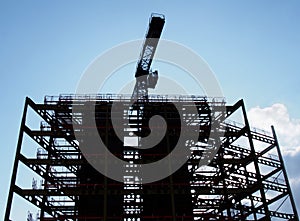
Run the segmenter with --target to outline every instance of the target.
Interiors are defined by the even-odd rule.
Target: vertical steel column
[[[46,168],[47,173],[45,173],[44,178],[44,190],[46,191],[48,187],[47,185],[49,178],[49,173],[51,169],[50,164],[48,164],[47,163]],[[41,207],[40,218],[44,218],[45,216],[45,208],[48,196],[44,195],[42,199],[42,203]],[[48,151],[47,155],[47,159],[50,160],[51,160],[51,154],[48,150],[47,153]],[[51,138],[49,140],[49,145],[53,144],[54,140],[53,142],[53,138],[51,135]],[[51,124],[51,129],[53,132],[53,128]],[[41,219],[41,221],[43,220],[45,219]]]
[[[175,204],[175,199],[174,184],[173,175],[172,173],[169,177],[170,183],[171,200],[172,214],[172,220],[175,221],[176,221],[176,217]],[[169,135],[167,130],[165,135],[167,140],[167,152],[169,153],[171,152],[170,147],[170,142],[169,138],[170,134]],[[166,116],[168,115],[167,112],[168,112],[167,105],[164,105],[164,111]],[[172,166],[170,160],[169,162],[169,169],[170,171]],[[183,146],[182,148],[184,148]]]
[[[262,181],[260,170],[258,163],[258,160],[256,156],[255,151],[253,140],[250,127],[247,116],[245,106],[243,101],[242,105],[242,109],[245,125],[248,135],[249,145],[250,143],[251,152],[250,154],[253,159],[254,167],[255,165],[256,174],[257,182],[258,180],[259,189],[263,204],[265,217],[264,216],[264,220],[270,220],[270,217],[268,217],[269,211],[269,210],[265,194]]]
[[[102,175],[104,176],[104,195],[103,212],[103,216],[104,220],[107,220],[107,211],[108,189],[108,179],[106,175]],[[107,145],[109,141],[108,137],[109,123],[109,108],[106,108],[106,112],[105,129],[105,141]],[[107,154],[105,153],[105,161],[104,167],[105,165],[105,172],[107,169],[107,162],[108,164],[107,158]]]
[[[251,206],[252,213],[254,220],[257,220],[257,216],[254,203],[253,197],[250,196]],[[244,165],[245,173],[246,181],[247,185],[250,185],[249,178],[247,171],[246,165],[245,167]]]
[[[17,173],[19,162],[19,155],[20,155],[23,138],[25,124],[26,122],[26,118],[28,106],[29,99],[30,98],[26,97],[25,104],[22,117],[18,140],[16,153],[16,157],[14,161],[13,171],[11,179],[10,187],[8,196],[6,209],[5,216],[5,221],[9,221],[9,219],[11,208],[12,202],[13,200],[14,188],[16,180]]]
[[[47,159],[50,160],[51,160],[52,155],[54,150],[54,138],[52,134],[49,138],[49,145],[47,148]],[[45,211],[46,203],[48,200],[48,196],[46,195],[44,195],[42,199],[41,209],[40,216],[41,221],[43,221],[45,216]],[[44,190],[47,191],[48,187],[47,183],[48,183],[50,177],[49,176],[50,170],[51,172],[51,168],[50,164],[47,164],[46,167],[46,172],[44,175]],[[52,120],[50,125],[51,131],[53,134],[54,132],[54,127],[58,128],[58,126],[53,124],[56,123],[57,125],[57,121]],[[52,144],[53,149],[50,147]],[[44,110],[45,112],[48,110]]]
[[[295,219],[295,221],[299,221],[299,219],[296,206],[294,200],[293,195],[291,190],[291,186],[290,186],[287,174],[284,164],[283,158],[280,150],[278,141],[277,136],[275,132],[274,126],[272,124],[271,128],[272,132],[274,138],[277,151],[281,166],[283,173],[287,188],[288,188],[288,192],[290,199],[291,205],[292,203],[292,208],[294,213]]]

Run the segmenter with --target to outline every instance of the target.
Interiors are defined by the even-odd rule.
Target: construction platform
[[[39,212],[37,219],[41,221],[60,220],[112,220],[136,221],[167,220],[171,221],[196,220],[299,220],[274,128],[271,133],[250,128],[243,99],[232,105],[225,104],[222,98],[210,98],[199,96],[162,96],[150,95],[147,104],[143,104],[143,115],[132,105],[130,96],[122,95],[72,95],[46,96],[43,103],[37,104],[27,97],[24,108],[6,211],[5,220],[11,220],[16,209],[13,203],[17,195],[26,200],[28,204],[33,205]],[[103,175],[90,165],[79,147],[93,145],[89,140],[83,141],[78,133],[87,136],[100,136],[110,152],[120,159],[131,162],[133,168],[124,168],[124,182],[116,181]],[[186,133],[186,141],[179,144],[190,151],[191,155],[178,170],[165,178],[151,183],[143,183],[139,178],[139,167],[135,164],[154,162],[166,157],[178,143],[181,135]],[[136,149],[124,141],[134,133],[142,138],[152,133],[162,133],[166,132],[161,141],[151,149]],[[93,134],[88,127],[83,126],[84,115],[74,111],[74,104],[83,107],[90,103],[94,105],[97,134]],[[112,104],[117,104],[123,135],[123,140],[116,135],[111,119]],[[165,119],[167,126],[165,131],[158,126],[150,132],[147,120],[158,114]],[[207,158],[207,153],[213,154],[213,158],[207,160],[207,166],[198,167],[200,161]],[[191,140],[188,134],[192,131],[198,133],[197,139]],[[21,180],[25,178],[30,180],[34,177],[32,185],[25,185]],[[211,134],[218,134],[217,142],[210,142]],[[191,131],[182,130],[182,124],[189,126]],[[192,106],[197,108],[197,114],[189,112]],[[217,122],[217,126],[212,130],[212,122]],[[106,157],[98,153],[95,159]],[[74,131],[74,123],[77,129],[76,137]],[[31,212],[28,219],[33,220]],[[212,145],[219,143],[220,147]],[[33,174],[32,178],[26,174]]]

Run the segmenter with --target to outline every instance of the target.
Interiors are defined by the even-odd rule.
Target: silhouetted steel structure
[[[227,105],[222,117],[211,113],[218,112],[218,108],[223,101],[201,97],[149,97],[149,110],[164,117],[168,123],[168,129],[162,142],[151,151],[141,152],[135,152],[132,148],[124,146],[123,142],[116,137],[111,126],[110,115],[110,109],[113,102],[119,102],[124,119],[128,119],[128,108],[131,98],[123,95],[86,95],[80,96],[62,95],[58,97],[45,97],[44,104],[36,104],[30,98],[26,99],[14,166],[5,219],[9,220],[12,207],[13,196],[17,194],[40,209],[40,220],[270,220],[274,218],[281,220],[298,220],[297,213],[278,144],[274,130],[271,136],[258,131],[250,130],[244,104],[242,100],[231,106]],[[172,103],[179,103],[186,117],[186,122],[196,122],[199,126],[199,140],[191,142],[181,148],[190,148],[193,154],[186,164],[172,175],[160,181],[144,185],[128,181],[121,183],[110,179],[100,174],[89,165],[80,152],[79,143],[75,138],[72,125],[76,123],[80,125],[82,116],[78,116],[78,120],[72,122],[72,104],[74,102],[84,104],[92,101],[96,103],[96,117],[99,129],[99,133],[111,150],[117,155],[145,162],[152,161],[164,156],[174,144],[178,135],[178,117]],[[226,131],[221,138],[222,145],[218,152],[208,166],[197,169],[198,161],[205,141],[211,120],[209,116],[216,116],[215,120],[221,119],[219,130]],[[38,175],[43,181],[40,187],[27,187],[23,184],[18,184],[16,180],[20,167],[24,167]],[[189,116],[189,106],[196,104],[199,111],[199,116]],[[242,117],[241,122],[237,123],[230,121],[231,116],[238,114]],[[36,115],[42,120],[39,126],[33,124],[39,121],[27,119]],[[129,125],[124,125],[125,128],[133,128]],[[32,149],[38,153],[33,155]]]
[[[274,128],[271,135],[250,129],[245,107],[242,99],[233,105],[225,105],[224,98],[209,98],[200,96],[148,95],[148,88],[155,88],[159,74],[150,70],[151,63],[166,19],[161,15],[152,15],[135,75],[136,84],[132,95],[73,95],[47,96],[43,103],[37,104],[27,97],[25,103],[5,216],[5,220],[9,220],[14,208],[13,202],[17,194],[39,210],[38,217],[39,221],[62,220],[86,221],[91,220],[122,220],[126,221],[157,220],[269,220],[273,219],[284,220],[299,220]],[[190,158],[185,156],[186,162],[175,172],[158,181],[146,184],[142,182],[139,164],[156,162],[166,157],[178,145],[190,152]],[[124,182],[119,182],[102,175],[89,164],[87,158],[93,157],[95,161],[106,159],[107,154],[90,152],[88,156],[82,152],[82,148],[88,148],[96,145],[93,141],[95,136],[100,137],[109,151],[119,158],[130,163],[125,168],[121,168]],[[150,149],[135,148],[144,146],[140,138],[147,137],[150,133],[163,134],[162,139]],[[156,115],[163,117],[166,122],[166,128],[158,124],[151,132],[149,125],[149,119]],[[97,131],[91,130],[88,117],[80,109],[91,108]],[[112,121],[113,117],[118,123],[124,137],[117,136]],[[34,176],[32,186],[25,185],[20,179]],[[207,161],[207,166],[199,167],[199,161]],[[197,138],[191,138],[190,133],[195,133]],[[173,168],[173,163],[169,162],[166,166]],[[31,212],[27,220],[33,220]],[[240,119],[238,124],[231,119]],[[138,136],[132,142],[133,134]],[[112,116],[114,111],[120,114]],[[213,155],[212,160],[207,157]]]

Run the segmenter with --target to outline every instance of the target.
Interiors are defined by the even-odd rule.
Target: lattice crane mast
[[[149,26],[143,46],[141,54],[137,64],[136,72],[135,74],[136,82],[132,96],[132,99],[139,100],[148,100],[148,88],[152,88],[154,89],[157,83],[158,77],[158,71],[152,71],[150,68],[160,36],[161,36],[162,31],[165,21],[164,15],[158,14],[152,14],[150,20]]]

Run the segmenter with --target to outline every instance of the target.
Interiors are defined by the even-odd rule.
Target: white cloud
[[[287,108],[284,104],[276,103],[269,107],[264,108],[256,107],[252,108],[248,111],[248,115],[249,121],[251,126],[259,128],[270,131],[270,125],[274,125],[275,129],[279,142],[281,148],[284,155],[289,155],[293,156],[300,152],[300,119],[292,119],[289,115]]]
[[[300,185],[300,177],[294,177],[296,178],[291,178],[290,177],[289,182],[292,186],[296,186]]]

